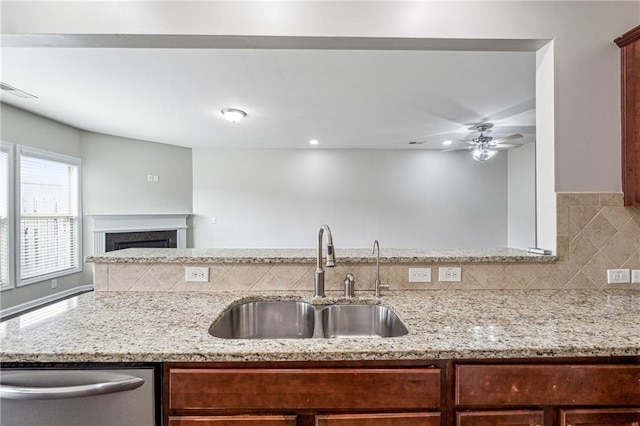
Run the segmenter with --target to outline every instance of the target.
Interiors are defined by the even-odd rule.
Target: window
[[[11,160],[13,156],[12,146],[1,143],[0,148],[0,289],[2,289],[10,287],[11,278],[10,273],[10,266],[12,263],[10,256],[9,243],[12,239],[9,234],[11,230],[10,224],[12,213],[9,207],[12,203],[10,198],[12,194],[11,190],[12,186],[12,177],[13,173]]]
[[[2,194],[8,205],[11,191],[15,191],[15,221],[12,221],[11,209],[6,208],[7,214],[2,216],[2,245],[6,239],[7,250],[2,246],[2,266],[6,265],[7,288],[12,286],[12,281],[17,281],[16,285],[24,285],[72,273],[81,271],[81,218],[80,195],[80,159],[24,147],[16,146],[16,158],[14,159],[10,150],[2,151],[6,156],[8,182],[15,181],[16,185],[7,184],[7,197]],[[15,161],[15,179],[11,177],[10,165]],[[16,252],[16,260],[11,259],[11,251]],[[12,239],[10,233],[13,228],[16,237]],[[11,276],[17,276],[16,280],[11,280]],[[4,214],[0,205],[0,215]],[[1,162],[5,157],[0,157]]]

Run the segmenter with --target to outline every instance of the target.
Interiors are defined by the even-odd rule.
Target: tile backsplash
[[[388,264],[380,264],[381,281],[389,283],[392,290],[421,289],[573,289],[618,288],[640,288],[639,284],[606,284],[606,270],[616,268],[640,269],[640,209],[623,206],[623,193],[557,193],[557,248],[558,262],[546,263]],[[238,290],[268,291],[273,290],[313,290],[315,264],[200,264],[194,266],[209,266],[210,278],[208,283],[184,282],[184,268],[187,264],[145,263],[97,263],[94,270],[94,283],[97,291],[204,291],[208,292]],[[375,263],[361,264],[345,264],[325,269],[326,290],[342,290],[345,274],[355,274],[357,290],[371,290],[375,277]],[[462,282],[438,282],[438,266],[462,266]],[[431,267],[433,281],[429,283],[408,283],[408,267]]]

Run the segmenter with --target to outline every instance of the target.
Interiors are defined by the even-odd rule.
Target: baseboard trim
[[[26,302],[15,306],[10,307],[0,311],[0,320],[4,320],[6,318],[15,316],[23,313],[66,298],[85,292],[92,291],[94,288],[93,284],[89,284],[76,287],[53,294]]]

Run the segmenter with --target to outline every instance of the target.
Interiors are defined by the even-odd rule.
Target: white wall
[[[506,247],[507,229],[506,205],[507,201],[506,156],[502,154],[485,163],[474,162],[469,156],[459,152],[444,153],[422,150],[234,150],[194,149],[194,247],[315,247],[318,227],[324,223],[330,224],[336,245],[342,247],[369,247],[376,238],[383,247],[407,248],[454,247]]]
[[[33,147],[52,152],[58,153],[81,158],[80,132],[76,129],[54,121],[32,114],[4,104],[0,103],[0,136],[2,141],[17,144]],[[81,272],[58,278],[58,285],[56,289],[51,288],[50,280],[2,291],[0,298],[0,309],[4,310],[9,307],[27,303],[40,298],[55,298],[57,294],[63,294],[79,286],[88,285],[93,282],[90,272],[85,269]]]
[[[2,27],[4,33],[93,34],[164,34],[280,35],[303,36],[458,38],[512,39],[554,39],[555,53],[555,151],[557,164],[555,190],[560,191],[620,191],[620,135],[619,50],[612,40],[637,25],[640,17],[640,1],[626,1],[456,2],[448,1],[426,2],[119,2],[52,2],[3,2]]]

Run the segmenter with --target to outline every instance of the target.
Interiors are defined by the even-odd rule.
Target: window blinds
[[[8,150],[2,148],[0,151],[0,288],[9,286],[9,220],[8,216],[9,210],[9,187],[10,183],[9,168],[9,163],[10,159]]]
[[[79,191],[79,165],[23,151],[20,156],[20,175],[19,226],[17,238],[19,239],[19,269],[21,282],[45,275],[78,268],[80,260]]]

